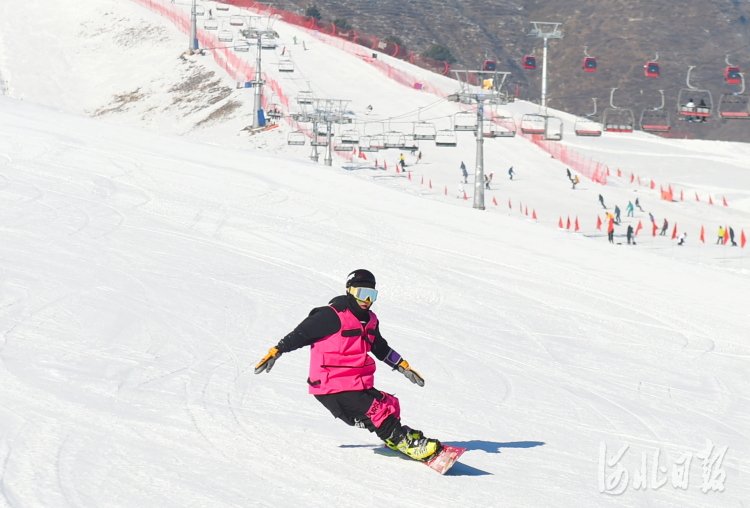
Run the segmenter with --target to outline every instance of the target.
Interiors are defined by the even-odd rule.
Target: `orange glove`
[[[259,374],[265,371],[269,374],[275,362],[282,354],[276,347],[272,347],[267,355],[256,365],[255,370],[255,374]]]

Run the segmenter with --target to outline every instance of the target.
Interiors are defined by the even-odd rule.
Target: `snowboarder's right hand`
[[[282,354],[276,347],[272,347],[267,355],[256,365],[255,370],[255,374],[259,374],[265,371],[269,374],[275,362]]]

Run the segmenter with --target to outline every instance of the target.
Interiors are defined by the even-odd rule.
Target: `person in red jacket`
[[[364,428],[374,433],[391,448],[399,451],[416,460],[427,461],[442,450],[439,440],[426,438],[421,432],[401,424],[398,398],[374,388],[374,375],[376,365],[370,353],[420,387],[424,385],[424,380],[387,342],[380,333],[378,318],[370,309],[378,294],[374,275],[367,270],[359,269],[350,273],[346,283],[346,294],[333,298],[328,306],[315,308],[296,328],[282,339],[256,366],[255,373],[270,372],[275,362],[281,355],[309,345],[311,349],[308,383],[309,392],[337,418],[352,426]]]
[[[608,235],[608,239],[610,243],[615,243],[613,242],[614,228],[614,217],[609,214]]]

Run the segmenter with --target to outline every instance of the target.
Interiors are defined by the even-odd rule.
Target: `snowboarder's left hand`
[[[425,382],[421,375],[414,370],[411,369],[407,361],[403,360],[397,365],[398,371],[405,375],[411,382],[416,384],[421,387],[424,386]]]

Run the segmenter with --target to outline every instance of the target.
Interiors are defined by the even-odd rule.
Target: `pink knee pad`
[[[375,427],[379,427],[388,416],[393,415],[398,419],[400,419],[400,406],[397,398],[382,391],[383,400],[374,400],[370,408],[366,414],[367,417],[371,419]]]

